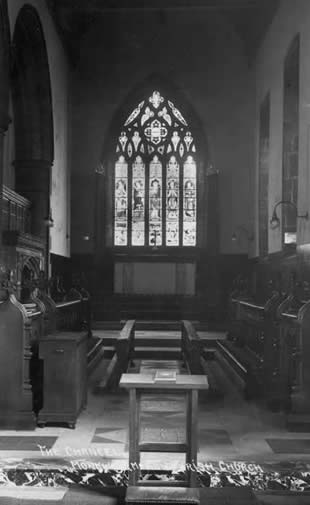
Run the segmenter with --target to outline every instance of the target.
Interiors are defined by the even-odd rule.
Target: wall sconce
[[[275,204],[270,222],[271,228],[274,229],[280,226],[280,220],[276,212],[277,207],[280,205],[289,205],[294,208],[294,209],[296,213],[296,218],[300,218],[307,219],[309,218],[308,212],[302,215],[300,215],[299,216],[297,207],[294,202],[290,201],[282,200]]]
[[[51,214],[51,211],[50,211],[48,216],[47,216],[43,219],[44,225],[48,228],[50,228],[54,226],[54,222]]]
[[[83,235],[83,240],[85,241],[89,241],[90,240],[90,236],[88,234],[84,234],[86,235]]]
[[[241,233],[245,236],[248,242],[252,242],[254,239],[254,235],[253,233],[248,231],[244,226],[237,226],[231,237],[232,241],[235,242],[237,241],[238,237]]]

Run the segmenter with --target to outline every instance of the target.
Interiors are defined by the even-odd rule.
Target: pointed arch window
[[[125,121],[116,144],[116,153],[114,169],[114,246],[153,246],[195,247],[197,242],[197,157],[195,141],[187,121],[177,107],[157,90],[138,104]]]

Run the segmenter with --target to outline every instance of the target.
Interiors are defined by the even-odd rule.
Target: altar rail
[[[31,202],[11,189],[3,185],[2,196],[2,214],[3,230],[12,231],[16,231],[24,233],[31,233]]]

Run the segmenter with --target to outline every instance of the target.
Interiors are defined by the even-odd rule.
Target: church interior
[[[0,504],[91,504],[302,505],[310,504],[310,15],[310,0],[27,0],[0,0],[0,313]]]

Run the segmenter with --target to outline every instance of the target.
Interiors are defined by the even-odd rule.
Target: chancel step
[[[134,352],[134,358],[141,359],[164,359],[179,360],[183,357],[181,351],[179,347],[148,347],[150,346],[142,347],[136,346]]]
[[[139,444],[139,448],[140,452],[156,452],[179,453],[185,453],[186,451],[187,445],[184,443],[167,442],[163,443],[155,442],[142,442]]]
[[[125,502],[132,505],[153,504],[159,503],[163,504],[188,505],[198,505],[200,501],[200,492],[198,488],[179,487],[171,489],[169,481],[169,488],[165,482],[165,485],[158,488],[158,481],[153,481],[150,486],[145,486],[144,480],[142,486],[131,486],[127,489]]]

